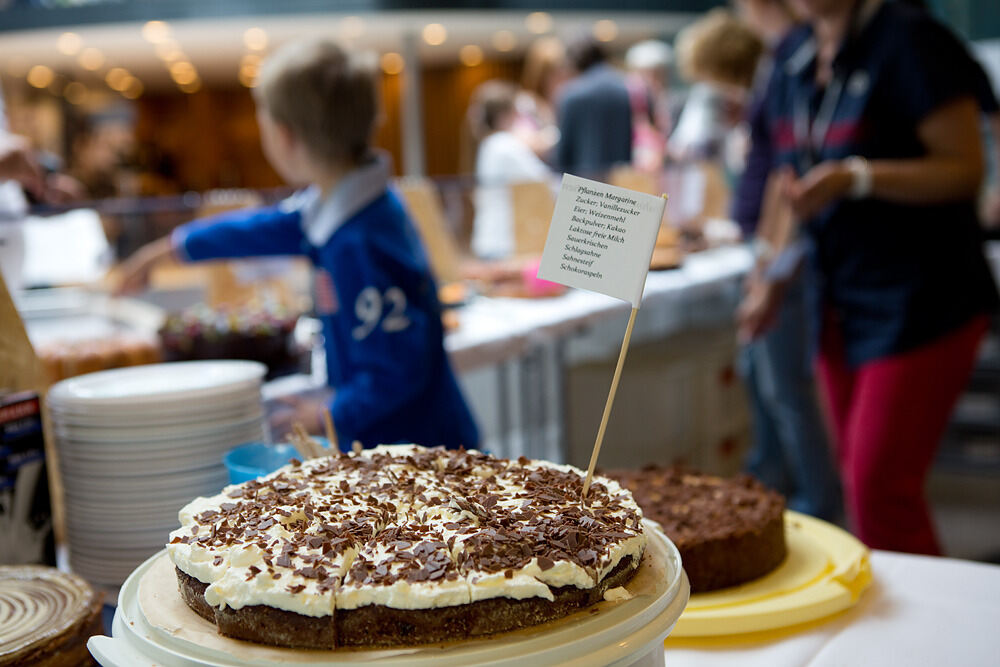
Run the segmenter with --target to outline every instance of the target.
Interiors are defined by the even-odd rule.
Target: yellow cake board
[[[784,515],[788,556],[776,570],[761,578],[736,587],[693,595],[666,645],[677,646],[686,639],[697,640],[694,645],[704,645],[706,640],[714,645],[727,636],[744,643],[752,637],[762,640],[773,638],[772,630],[786,631],[829,617],[854,605],[872,580],[867,548],[849,533],[833,525],[809,516],[789,511]]]

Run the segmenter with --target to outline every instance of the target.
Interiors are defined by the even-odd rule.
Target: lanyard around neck
[[[825,91],[815,118],[811,119],[810,106],[810,90],[804,86],[794,98],[793,118],[793,127],[800,170],[804,173],[818,163],[839,101],[844,87],[845,76],[835,71]]]
[[[847,78],[843,68],[838,68],[835,62],[832,68],[833,72],[831,79],[826,88],[815,118],[811,121],[809,89],[800,90],[795,98],[793,126],[800,170],[804,173],[821,161],[822,150]],[[851,42],[860,33],[864,24],[880,4],[880,0],[854,0],[851,10],[846,40]],[[818,51],[813,58],[818,58]]]

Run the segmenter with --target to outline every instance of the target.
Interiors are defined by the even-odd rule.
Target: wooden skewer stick
[[[323,416],[327,440],[329,441],[331,453],[338,450],[338,445],[331,412],[329,407],[324,406],[323,411]]]
[[[632,308],[610,390],[589,464],[587,473],[583,487],[581,500],[585,499],[589,489],[603,440],[611,409],[616,393],[631,337],[633,327],[638,309]]]
[[[293,432],[289,434],[289,440],[298,453],[301,457],[303,461],[305,461],[311,458],[311,452],[306,445],[302,442],[297,433],[293,431]]]
[[[293,425],[294,434],[302,445],[303,449],[309,453],[308,458],[316,458],[323,455],[319,447],[318,443],[311,437],[301,423],[297,422]]]

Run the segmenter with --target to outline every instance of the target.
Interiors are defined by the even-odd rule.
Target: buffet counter
[[[463,372],[498,363],[526,354],[533,346],[570,337],[581,337],[573,351],[574,361],[618,352],[630,309],[629,304],[605,295],[579,290],[571,290],[559,297],[536,299],[497,298],[477,297],[460,311],[461,328],[447,336],[446,346],[458,371]],[[653,271],[648,274],[642,303],[633,334],[633,344],[672,334],[685,328],[732,318],[733,298],[741,276],[750,268],[752,261],[749,251],[741,246],[723,247],[688,255],[680,268],[667,271]],[[587,340],[582,340],[583,329],[590,329]]]
[[[617,359],[631,305],[601,294],[571,289],[561,296],[535,299],[502,298],[475,296],[457,311],[460,327],[446,336],[445,344],[481,430],[481,448],[503,457],[521,456],[579,463],[570,459],[567,372],[574,366]],[[679,269],[650,272],[632,336],[632,349],[688,331],[722,330],[724,339],[733,347],[732,320],[740,293],[742,277],[753,263],[750,253],[744,246],[729,246],[690,254]],[[283,377],[265,386],[264,395],[269,401],[296,394],[320,395],[325,378],[315,375]],[[597,373],[604,380],[583,383],[606,399],[612,370]],[[596,424],[585,432],[591,446]],[[667,443],[668,433],[649,435]],[[313,368],[323,368],[323,362],[314,360]],[[623,385],[629,384],[627,366]]]
[[[665,653],[666,664],[675,667],[841,667],[845,665],[906,665],[910,667],[953,665],[1000,665],[1000,570],[998,566],[952,559],[919,556],[875,550],[870,557],[874,581],[855,606],[834,618],[784,632],[763,633],[747,639],[687,640],[668,638]]]

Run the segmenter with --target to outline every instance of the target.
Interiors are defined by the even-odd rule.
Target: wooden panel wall
[[[136,132],[140,150],[154,167],[157,160],[175,173],[165,175],[167,180],[175,180],[180,189],[201,191],[223,187],[265,188],[280,185],[281,180],[264,158],[259,142],[253,102],[248,89],[208,89],[189,95],[180,93],[148,94],[140,98]]]
[[[466,112],[471,95],[477,86],[486,81],[494,78],[517,80],[520,74],[520,63],[509,61],[487,61],[477,67],[465,67],[460,65],[425,68],[423,74],[424,127],[426,143],[426,167],[428,175],[435,176],[472,172],[472,154],[474,150],[467,132]]]
[[[190,95],[177,92],[145,94],[139,101],[136,137],[142,153],[151,161],[172,165],[177,189],[202,191],[222,187],[268,188],[282,184],[280,178],[267,163],[260,148],[253,102],[249,91],[243,88],[209,89]],[[476,86],[491,78],[517,79],[521,64],[510,61],[495,61],[472,67],[457,65],[429,67],[422,72],[423,114],[428,175],[436,176],[468,173],[471,169],[473,147],[467,133],[465,118],[468,102]],[[401,76],[382,76],[380,84],[383,117],[376,130],[375,144],[391,153],[398,173],[402,166],[401,105]]]

